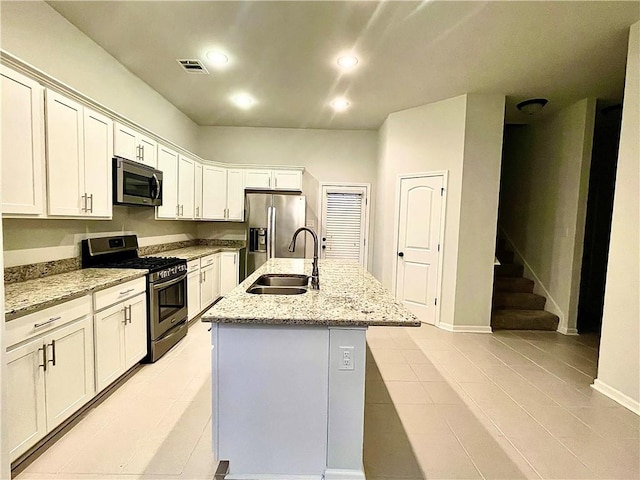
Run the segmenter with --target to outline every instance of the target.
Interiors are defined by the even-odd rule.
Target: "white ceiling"
[[[571,102],[588,96],[614,103],[622,100],[629,26],[640,19],[639,1],[498,1],[348,2],[194,1],[50,1],[50,5],[199,125],[257,126],[346,129],[377,129],[389,113],[467,93],[497,93],[507,95],[507,122],[520,123],[528,119],[514,107],[517,102],[536,96],[550,99],[541,115],[548,115]],[[214,47],[226,50],[232,58],[224,72],[210,68],[211,75],[186,74],[175,60],[179,58],[199,58],[206,64],[205,52]],[[357,53],[361,63],[349,74],[339,72],[334,61],[338,53],[347,49]],[[258,99],[251,110],[240,110],[228,101],[231,95],[244,90]],[[352,104],[346,112],[336,113],[327,104],[336,95],[345,95]]]

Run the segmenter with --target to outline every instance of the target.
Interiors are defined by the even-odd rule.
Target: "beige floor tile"
[[[463,404],[464,402],[461,397],[466,394],[462,391],[456,391],[450,383],[443,381],[429,381],[427,382],[422,382],[423,387],[427,392],[435,404],[449,405],[452,404]]]
[[[406,350],[401,350],[401,352],[408,364],[414,365],[423,364],[432,365],[431,361],[427,357],[420,349],[404,349]]]
[[[381,375],[384,381],[419,381],[413,370],[408,364],[383,364],[378,366]]]
[[[415,457],[412,446],[408,439],[404,433],[384,433],[373,435],[365,430],[363,460],[365,472],[367,478],[373,477],[388,478],[398,477],[403,478],[423,478],[422,473]]]
[[[435,405],[416,405],[404,404],[396,406],[398,416],[401,422],[401,428],[408,435],[431,435],[435,436],[442,435],[449,435],[452,431],[440,414],[440,412]]]
[[[537,435],[514,438],[509,437],[509,441],[513,443],[516,448],[529,462],[542,478],[547,479],[577,479],[582,480],[598,478],[597,474],[589,469],[570,451],[549,434],[545,433]]]
[[[382,349],[398,349],[399,346],[392,337],[380,337],[376,336],[372,337],[367,336],[367,343],[372,351]]]
[[[415,455],[420,466],[427,478],[442,479],[480,479],[482,477],[469,456],[453,434],[450,432],[447,434],[437,435],[412,435],[411,440]]]
[[[574,416],[565,408],[557,406],[535,405],[530,405],[524,408],[532,416],[547,430],[556,437],[564,437],[585,436],[594,433],[587,425]]]
[[[397,405],[400,404],[432,404],[433,401],[425,390],[420,382],[389,381],[385,383],[393,403]]]
[[[387,404],[392,403],[391,398],[385,384],[382,380],[369,380],[367,379],[365,383],[365,402],[367,403],[378,404],[376,403]]]
[[[365,404],[364,421],[364,427],[365,433],[375,434],[394,433],[400,434],[405,432],[402,424],[395,406],[392,404]]]
[[[568,411],[590,427],[596,433],[604,437],[625,438],[640,438],[640,417],[627,410],[622,407],[614,408],[575,408],[569,407]]]
[[[464,438],[478,434],[483,435],[487,434],[494,438],[502,437],[503,433],[499,430],[491,419],[478,407],[473,404],[465,404],[461,405],[440,405],[435,408],[441,419],[445,421],[451,430],[460,438]]]
[[[559,439],[563,444],[578,457],[581,461],[602,478],[637,480],[640,476],[640,447],[638,439],[628,439],[616,442],[603,438],[598,435],[591,435]]]
[[[401,350],[385,349],[376,349],[373,353],[373,357],[378,365],[383,364],[408,364],[408,363]]]
[[[434,367],[432,364],[426,364],[421,363],[417,364],[410,364],[411,368],[419,381],[445,381],[445,376],[443,373],[443,369]],[[446,378],[451,376],[446,371]]]

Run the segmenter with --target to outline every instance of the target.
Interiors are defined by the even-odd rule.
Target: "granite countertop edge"
[[[234,318],[206,317],[202,316],[201,321],[205,323],[232,324],[271,325],[279,325],[284,326],[291,325],[314,326],[343,327],[362,327],[381,326],[418,327],[422,325],[419,320],[412,321],[363,320],[337,319],[293,319],[271,318]]]
[[[144,277],[149,271],[144,269],[116,269],[96,269],[84,269],[11,284],[5,295],[5,321],[11,321],[75,299],[99,291],[109,288],[124,282]],[[22,306],[20,305],[12,306],[11,295],[12,290],[27,288],[37,289],[44,291],[58,283],[61,278],[68,278],[69,287],[65,285],[63,280],[62,284],[55,287],[62,293],[52,293],[46,299]],[[75,288],[72,287],[77,284],[77,279],[72,278],[80,272],[88,272],[92,270],[97,270],[105,276],[114,276],[107,281]]]

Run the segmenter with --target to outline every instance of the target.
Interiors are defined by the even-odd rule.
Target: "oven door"
[[[187,317],[187,275],[185,274],[177,278],[165,281],[157,281],[150,284],[150,299],[149,303],[150,307],[149,311],[150,315],[150,336],[152,341],[157,339],[173,327],[184,321]]]
[[[156,170],[125,159],[114,158],[114,204],[129,205],[158,206],[162,205],[162,172]]]

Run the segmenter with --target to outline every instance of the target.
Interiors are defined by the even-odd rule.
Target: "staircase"
[[[499,239],[496,255],[501,264],[494,266],[494,288],[491,325],[493,329],[530,330],[547,330],[554,331],[558,328],[559,317],[544,310],[547,298],[533,293],[534,284],[532,280],[523,277],[523,266],[513,262],[513,252],[506,250],[503,239]]]

